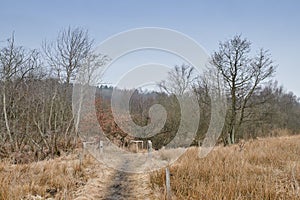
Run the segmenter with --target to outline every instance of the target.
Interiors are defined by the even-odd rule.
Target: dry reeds
[[[47,198],[64,199],[73,199],[73,195],[72,192],[78,187],[84,184],[87,180],[86,174],[84,168],[92,163],[92,159],[86,156],[81,164],[75,154],[71,156],[62,157],[47,161],[35,162],[28,164],[23,164],[13,165],[8,162],[0,162],[0,200],[15,199],[43,199]]]
[[[300,199],[300,193],[299,189],[300,179],[300,136],[293,136],[289,137],[272,138],[248,141],[243,144],[243,149],[239,144],[228,147],[217,147],[206,157],[202,159],[198,158],[198,148],[190,148],[174,165],[170,167],[171,175],[171,183],[172,193],[176,199],[250,199]],[[162,170],[151,174],[151,180],[153,188],[160,188],[157,192],[163,194],[165,189],[164,170]],[[165,199],[164,195],[160,195],[161,199]]]

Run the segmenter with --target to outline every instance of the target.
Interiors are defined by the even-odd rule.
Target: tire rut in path
[[[92,199],[114,200],[141,199],[147,199],[151,200],[154,199],[152,190],[150,188],[150,181],[149,174],[143,174],[127,173],[122,171],[118,171],[110,168],[102,164],[97,164],[94,168],[88,169],[93,171],[94,176],[88,180],[87,184],[78,189],[75,200]],[[127,161],[122,164],[127,165]]]

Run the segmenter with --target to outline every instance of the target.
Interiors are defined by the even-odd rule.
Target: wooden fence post
[[[80,167],[82,165],[85,153],[86,153],[86,142],[83,142],[83,144],[82,148],[83,148],[81,152],[79,157],[80,161]]]
[[[170,172],[168,166],[165,171],[166,171],[166,198],[167,200],[171,200],[171,193],[170,178]]]
[[[99,148],[101,155],[103,152],[103,142],[104,141],[100,140],[99,144]]]

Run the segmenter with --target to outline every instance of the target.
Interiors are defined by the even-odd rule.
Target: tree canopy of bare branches
[[[49,43],[45,42],[43,45],[43,49],[49,64],[54,70],[59,79],[68,84],[69,84],[71,80],[74,76],[82,64],[82,61],[91,53],[93,44],[93,40],[90,39],[88,35],[88,31],[80,28],[73,28],[69,27],[66,29],[62,29],[59,33],[56,41]]]
[[[251,57],[251,42],[239,35],[238,35],[227,41],[219,43],[219,50],[213,53],[211,62],[213,67],[217,69],[224,79],[226,87],[227,88],[230,101],[230,107],[228,129],[228,143],[235,143],[235,136],[239,129],[245,118],[245,111],[249,105],[249,100],[254,93],[264,81],[273,76],[275,72],[275,67],[268,51],[261,48],[255,57]]]
[[[158,83],[158,85],[161,89],[163,91],[169,94],[182,95],[190,89],[191,89],[192,85],[196,78],[194,75],[194,68],[189,65],[185,64],[183,64],[180,66],[176,65],[169,73],[168,75],[168,79]]]

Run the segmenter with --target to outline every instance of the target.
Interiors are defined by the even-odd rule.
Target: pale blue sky
[[[80,26],[88,29],[92,37],[99,43],[108,37],[119,32],[138,27],[163,27],[173,29],[186,34],[193,38],[199,43],[210,53],[218,47],[218,42],[230,38],[236,34],[242,34],[253,42],[253,50],[263,47],[270,50],[273,58],[278,65],[277,74],[275,78],[288,89],[300,96],[300,1],[270,1],[257,0],[251,1],[234,0],[222,1],[209,0],[205,1],[170,1],[154,0],[150,1],[138,0],[109,1],[73,0],[54,0],[50,1],[34,0],[18,1],[14,0],[0,1],[0,43],[1,47],[4,41],[14,30],[17,43],[30,48],[39,48],[43,40],[53,40],[60,29],[69,26]]]

